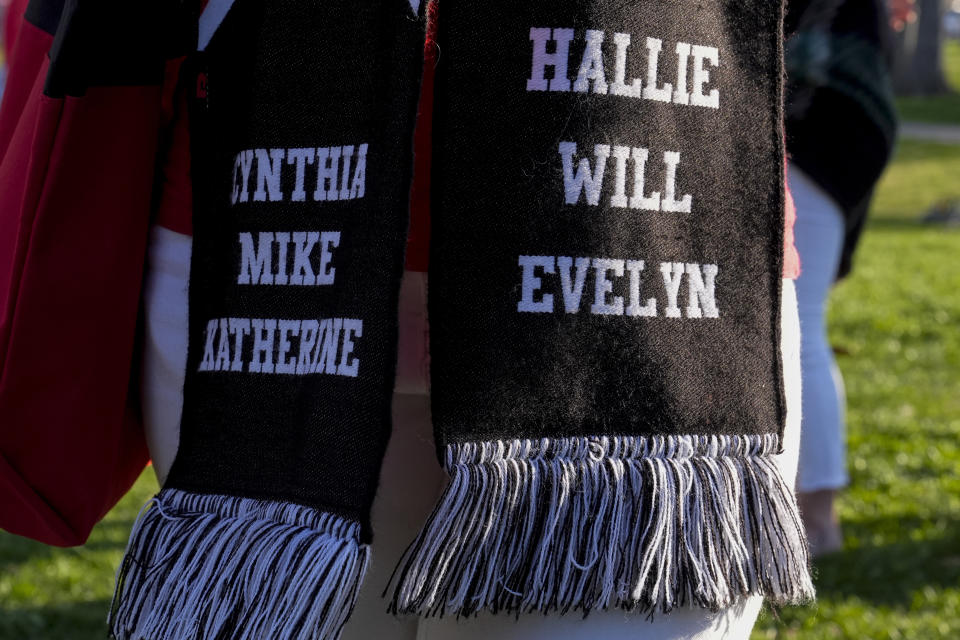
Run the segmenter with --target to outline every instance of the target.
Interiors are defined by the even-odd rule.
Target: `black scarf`
[[[682,8],[666,2],[533,1],[444,5],[439,23],[435,116],[430,300],[433,410],[439,458],[451,476],[447,490],[396,574],[391,610],[424,614],[589,610],[613,607],[665,612],[686,603],[718,610],[754,592],[788,603],[813,596],[794,497],[770,457],[780,449],[784,415],[779,325],[783,214],[782,19],[779,4],[738,0]],[[110,628],[117,638],[335,638],[350,612],[371,542],[369,513],[387,440],[396,348],[396,305],[403,260],[413,129],[424,25],[407,0],[378,3],[237,0],[209,46],[190,63],[195,235],[190,288],[190,342],[180,447],[167,483],[137,523],[118,581]]]

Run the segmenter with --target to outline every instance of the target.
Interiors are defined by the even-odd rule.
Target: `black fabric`
[[[847,216],[846,230],[843,247],[837,271],[837,278],[841,279],[849,275],[853,267],[853,258],[861,236],[865,227],[868,212],[873,198],[874,190],[869,191],[863,199]]]
[[[55,34],[65,4],[65,0],[30,0],[24,13],[24,19],[40,29],[51,35]]]
[[[755,434],[779,432],[784,419],[779,341],[779,309],[784,195],[781,87],[782,29],[779,6],[755,0],[692,4],[535,0],[519,4],[492,0],[444,5],[439,23],[435,111],[430,292],[433,415],[439,448],[461,441],[594,435]],[[703,90],[719,90],[719,109],[594,92],[594,81],[585,92],[526,89],[533,70],[533,27],[572,28],[567,76],[573,83],[578,77],[587,29],[604,31],[602,50],[607,85],[613,84],[616,61],[615,32],[631,34],[625,78],[647,80],[647,36],[662,40],[658,83],[677,83],[677,42],[719,48],[719,66],[705,64],[711,75]],[[552,293],[553,309],[543,312],[519,311],[523,290],[520,256],[556,256],[645,260],[640,299],[657,298],[657,317],[593,314],[596,270],[589,269],[577,314],[565,312],[559,265],[552,274],[534,270],[542,285],[531,298],[535,303]],[[583,157],[595,168],[594,144],[648,148],[645,194],[665,190],[665,151],[680,152],[675,195],[692,194],[691,213],[611,207],[616,167],[613,155],[608,160],[598,205],[590,206],[582,192],[576,204],[567,204],[560,148],[561,142],[575,142],[574,166]],[[687,317],[688,278],[685,274],[678,296],[682,318],[664,317],[667,299],[659,268],[664,261],[718,265],[715,295],[719,318]],[[629,272],[618,278],[611,271],[612,291],[604,299],[611,305],[617,295],[630,305]],[[626,196],[633,196],[634,162],[626,163]],[[687,93],[691,91],[693,59],[688,59]]]
[[[882,0],[800,0],[790,3],[786,21],[787,34],[786,63],[788,78],[786,93],[786,127],[788,152],[792,162],[806,173],[838,203],[846,218],[846,233],[838,276],[847,275],[866,216],[872,191],[891,155],[896,134],[897,120],[888,70],[891,45],[886,8]]]
[[[751,593],[786,604],[813,597],[802,528],[791,491],[771,457],[780,448],[784,409],[779,337],[784,207],[782,113],[782,4],[736,0],[687,7],[660,1],[492,1],[448,4],[439,23],[430,300],[433,399],[437,441],[451,481],[397,570],[391,611],[429,615],[540,611],[560,614],[614,608],[667,613],[684,604],[722,610]],[[397,342],[396,314],[407,221],[412,137],[425,25],[406,0],[378,2],[237,1],[208,46],[189,66],[194,222],[188,350],[180,447],[166,484],[134,525],[108,624],[119,639],[227,637],[242,628],[258,638],[336,638],[352,609],[370,556],[370,510],[387,441]],[[579,292],[560,292],[564,262],[577,262]],[[662,71],[633,83],[661,47]]]
[[[42,2],[32,1],[25,14],[25,18],[40,28],[54,35],[49,56],[50,64],[43,91],[49,97],[82,96],[89,87],[109,86],[158,85],[162,81],[165,60],[185,54],[196,28],[195,21],[199,6],[198,0],[156,0],[81,2],[77,0]]]
[[[315,507],[361,522],[369,540],[369,513],[388,436],[396,350],[396,306],[403,261],[412,155],[412,138],[425,27],[406,0],[372,3],[344,0],[320,3],[299,0],[279,3],[237,1],[205,51],[195,59],[191,115],[194,198],[194,234],[190,286],[190,338],[180,447],[165,488],[266,499]],[[334,269],[328,285],[267,284],[248,273],[253,282],[243,285],[243,233],[262,251],[259,233],[339,233],[339,244],[315,244],[308,257],[315,278]],[[308,332],[280,334],[279,322],[345,319],[362,321],[362,330],[344,338],[343,323],[328,325],[338,337],[334,371],[267,373],[263,366],[268,354],[274,368],[308,350]],[[267,352],[254,354],[253,326],[237,356],[236,334],[229,335],[229,358],[241,360],[241,371],[225,370],[218,360],[210,371],[207,333],[211,319],[277,319],[278,329]],[[297,149],[341,149],[352,145],[347,199],[315,199],[318,159],[303,164],[305,193],[296,196],[298,164],[286,150]],[[255,154],[245,183],[239,155],[257,149],[284,153],[277,191],[260,181],[260,157]],[[366,144],[366,176],[362,192],[353,185],[360,167],[360,144]],[[294,245],[285,243],[287,276],[297,273]],[[280,243],[271,246],[271,272],[280,273]],[[219,353],[222,334],[216,334],[213,353]],[[322,265],[324,245],[332,256]],[[340,179],[347,174],[340,160]]]

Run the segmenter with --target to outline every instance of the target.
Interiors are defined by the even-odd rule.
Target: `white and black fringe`
[[[201,495],[165,488],[148,504],[135,526],[117,576],[116,590],[108,621],[111,637],[121,640],[191,640],[199,638],[314,640],[336,640],[352,609],[368,562],[368,546],[359,544],[359,524],[338,516],[299,505],[218,495]]]
[[[538,612],[621,608],[651,612],[668,612],[677,606],[692,605],[718,610],[749,594],[763,594],[778,604],[802,602],[814,598],[806,542],[791,489],[785,484],[772,457],[780,448],[777,435],[604,437],[479,442],[448,445],[445,464],[451,480],[435,511],[399,566],[390,611],[403,613],[471,615],[479,611]]]

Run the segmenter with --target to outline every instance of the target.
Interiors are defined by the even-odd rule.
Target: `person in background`
[[[872,192],[892,152],[897,124],[888,67],[887,10],[882,0],[799,0],[789,4],[785,27],[788,37],[786,45],[786,133],[789,158],[788,180],[797,208],[796,241],[803,269],[797,287],[802,336],[801,351],[803,394],[803,417],[797,489],[799,504],[814,557],[842,548],[842,535],[833,504],[838,491],[848,483],[845,461],[844,398],[842,380],[827,339],[825,320],[826,302],[832,283],[850,273],[852,255],[862,231]]]

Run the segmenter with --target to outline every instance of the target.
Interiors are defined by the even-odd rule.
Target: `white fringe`
[[[201,495],[165,488],[145,506],[145,511],[135,525],[117,577],[116,589],[108,623],[112,637],[120,640],[269,639],[300,640],[335,640],[352,610],[368,561],[368,546],[359,544],[359,524],[332,514],[299,505],[218,495]]]
[[[814,598],[805,538],[792,491],[784,482],[771,456],[779,450],[778,435],[732,436],[684,436],[572,438],[478,442],[447,445],[445,466],[452,478],[435,511],[399,565],[390,610],[395,613],[471,615],[479,611],[540,612],[620,608],[665,613],[678,606],[695,605],[717,611],[750,594],[763,594],[777,603],[800,603]]]

